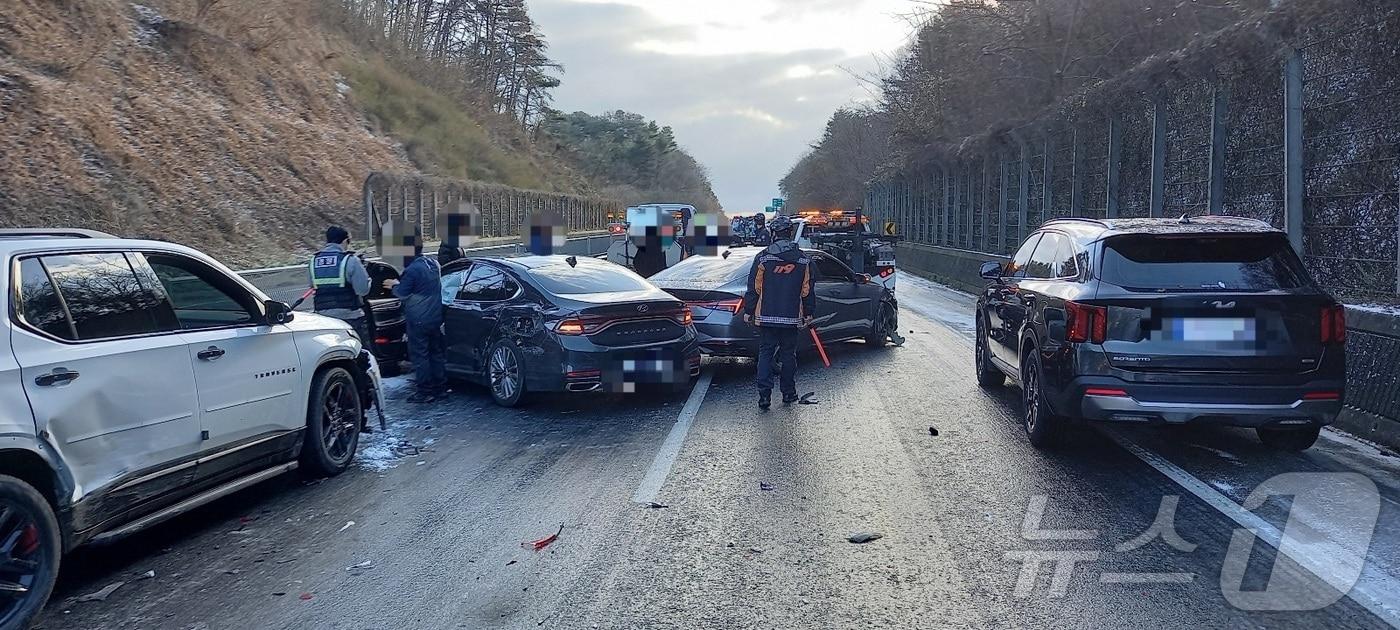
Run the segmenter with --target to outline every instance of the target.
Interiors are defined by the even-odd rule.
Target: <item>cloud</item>
[[[820,134],[831,111],[870,98],[865,86],[846,71],[863,74],[875,71],[882,56],[902,45],[908,28],[888,11],[875,17],[891,22],[893,35],[879,35],[880,41],[857,40],[858,24],[850,23],[853,7],[910,6],[909,0],[710,0],[698,4],[666,0],[531,0],[529,7],[551,46],[550,55],[566,67],[562,85],[555,93],[555,106],[566,111],[580,110],[595,113],[617,109],[633,111],[673,127],[678,141],[708,167],[722,203],[731,210],[762,208],[777,191],[777,181]],[[828,24],[846,19],[846,39],[820,35]],[[769,38],[766,43],[749,41],[760,36]]]

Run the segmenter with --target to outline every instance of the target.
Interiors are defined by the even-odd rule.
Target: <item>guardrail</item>
[[[1355,435],[1400,450],[1400,316],[1349,307],[1347,311],[1348,336],[1346,345],[1347,359],[1347,386],[1344,412],[1337,422],[1338,426]],[[1008,261],[1010,257],[968,250],[916,243],[900,242],[897,247],[898,268],[976,295],[985,285],[978,272],[981,263],[988,261]]]

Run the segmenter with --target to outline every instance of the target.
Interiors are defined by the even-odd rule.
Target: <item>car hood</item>
[[[289,329],[300,332],[309,332],[335,330],[350,330],[351,326],[343,320],[310,312],[296,311],[293,320],[284,325]]]

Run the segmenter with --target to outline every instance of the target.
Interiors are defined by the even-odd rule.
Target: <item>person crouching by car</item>
[[[803,331],[811,326],[816,306],[811,269],[811,261],[792,240],[795,224],[785,216],[780,215],[766,226],[774,241],[755,258],[749,274],[747,291],[743,301],[744,321],[757,327],[761,335],[755,383],[759,391],[758,407],[766,412],[771,406],[772,379],[775,360],[781,364],[779,380],[785,406],[798,400],[795,382],[797,350]]]
[[[409,398],[409,402],[420,403],[432,402],[447,392],[445,365],[445,340],[442,329],[443,317],[441,298],[441,266],[433,257],[423,255],[421,243],[415,246],[413,257],[398,280],[391,279],[385,280],[383,286],[392,290],[402,302],[408,341],[408,350],[415,372],[416,392]]]

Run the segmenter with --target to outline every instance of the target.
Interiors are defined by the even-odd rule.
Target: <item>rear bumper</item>
[[[693,337],[688,335],[683,339],[673,342],[623,350],[590,351],[565,348],[552,362],[547,356],[538,361],[533,357],[528,358],[527,389],[534,391],[554,391],[579,392],[602,391],[624,392],[635,391],[637,385],[686,385],[700,372],[701,364],[700,350]]]
[[[1340,399],[1318,400],[1305,398],[1311,392],[1343,392],[1342,383],[1335,381],[1320,381],[1301,386],[1257,388],[1235,386],[1205,385],[1190,387],[1187,394],[1180,386],[1128,384],[1112,379],[1106,379],[1111,382],[1077,383],[1071,388],[1071,398],[1064,408],[1077,410],[1083,419],[1120,423],[1169,425],[1202,424],[1248,427],[1314,426],[1331,424],[1341,412],[1343,404]],[[1090,388],[1119,389],[1128,395],[1100,395],[1085,392]]]

